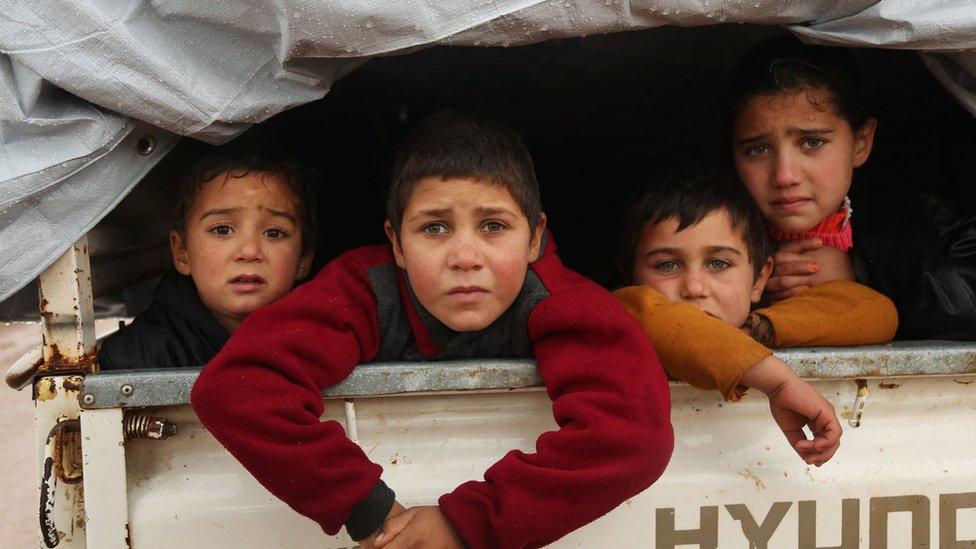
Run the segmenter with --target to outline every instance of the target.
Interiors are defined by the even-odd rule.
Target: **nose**
[[[680,294],[682,299],[690,301],[699,300],[709,296],[708,286],[703,273],[696,269],[687,269],[681,279]]]
[[[777,154],[773,168],[773,183],[776,188],[786,188],[794,185],[798,183],[796,162],[789,151],[782,151]]]
[[[451,270],[460,271],[476,270],[481,268],[484,263],[483,256],[475,237],[471,237],[459,235],[454,238],[454,242],[448,255],[448,265]]]
[[[235,260],[243,262],[258,262],[263,260],[263,252],[259,236],[253,235],[246,235],[242,237],[236,250]]]

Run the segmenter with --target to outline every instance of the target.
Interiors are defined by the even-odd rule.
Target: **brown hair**
[[[534,230],[540,218],[541,204],[538,186],[531,157],[518,133],[500,122],[486,117],[459,111],[442,111],[423,120],[408,134],[396,155],[387,203],[387,216],[395,231],[399,232],[403,213],[416,183],[425,177],[452,178],[469,178],[503,187],[511,194]]]
[[[294,194],[297,200],[296,206],[302,233],[302,254],[314,251],[317,228],[315,195],[311,188],[312,182],[319,178],[317,173],[289,158],[248,146],[225,146],[217,149],[197,161],[189,174],[182,182],[178,191],[174,228],[186,240],[186,230],[193,205],[203,186],[222,174],[234,177],[242,177],[254,172],[278,175]]]
[[[733,230],[741,232],[756,279],[772,252],[772,245],[766,230],[766,224],[756,205],[734,176],[727,170],[716,167],[684,166],[674,169],[663,177],[650,182],[625,215],[619,262],[622,273],[628,283],[632,282],[635,257],[639,237],[644,227],[649,223],[657,224],[669,219],[678,220],[678,232],[695,225],[711,213],[720,210],[726,211],[730,218]]]
[[[839,115],[846,119],[854,131],[861,129],[869,117],[863,84],[855,60],[848,50],[838,47],[808,45],[791,35],[785,35],[756,43],[743,54],[733,69],[727,95],[727,125],[731,128],[731,122],[746,104],[755,97],[775,95],[781,93],[823,90],[827,92],[829,101]],[[828,106],[816,105],[822,109]]]

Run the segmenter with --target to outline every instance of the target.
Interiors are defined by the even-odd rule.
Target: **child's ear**
[[[871,154],[877,122],[875,118],[868,118],[861,128],[855,134],[854,144],[853,167],[858,168],[866,162]]]
[[[399,240],[397,232],[392,225],[389,219],[384,222],[384,229],[387,236],[391,243],[395,259],[397,266],[406,270],[404,256]]]
[[[308,250],[301,255],[296,280],[301,280],[308,276],[314,256],[314,250]]]
[[[190,263],[184,239],[176,229],[170,231],[170,243],[171,253],[174,265],[178,272],[187,276],[191,275]]]
[[[539,219],[530,243],[529,255],[529,263],[536,261],[540,256],[542,252],[542,237],[545,233],[547,222],[547,218],[545,214],[540,212]]]
[[[752,303],[758,303],[762,296],[766,284],[773,270],[774,265],[772,257],[767,258],[766,262],[761,269],[753,285],[750,296]]]

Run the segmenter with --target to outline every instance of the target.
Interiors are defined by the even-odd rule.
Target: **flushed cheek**
[[[527,269],[527,265],[524,261],[510,260],[509,261],[495,262],[492,267],[492,274],[495,283],[508,289],[515,288],[520,289],[524,282],[525,273]]]
[[[672,280],[649,277],[644,276],[642,282],[641,278],[636,281],[639,283],[649,285],[665,296],[671,302],[681,301],[682,299],[678,290],[679,284],[677,280]]]

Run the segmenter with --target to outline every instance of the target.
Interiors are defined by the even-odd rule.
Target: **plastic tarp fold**
[[[920,50],[936,78],[974,114],[976,110],[976,5],[966,0],[919,2],[912,0],[853,1],[731,0],[630,1],[626,0],[408,0],[393,2],[374,0],[247,0],[212,2],[169,0],[130,2],[107,0],[0,0],[0,302],[25,285],[116,205],[182,135],[220,144],[282,111],[322,98],[336,80],[375,56],[401,54],[434,45],[513,46],[554,39],[651,28],[666,25],[696,26],[723,23],[749,23],[787,26],[806,41],[829,44]],[[150,132],[158,144],[152,155],[139,156],[133,140]]]

